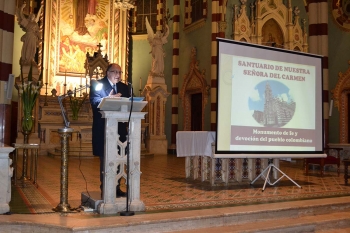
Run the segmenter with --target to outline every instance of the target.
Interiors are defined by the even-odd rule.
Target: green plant
[[[83,97],[82,98],[76,97],[75,93],[74,96],[69,95],[70,101],[70,107],[72,111],[72,118],[73,120],[77,120],[78,119],[78,115],[79,111],[88,95],[87,93],[83,93]]]
[[[40,94],[40,90],[43,84],[42,83],[42,77],[43,72],[42,71],[37,80],[33,77],[32,72],[32,66],[30,66],[30,69],[27,78],[24,78],[23,75],[22,66],[21,69],[21,77],[20,75],[21,82],[18,86],[18,89],[21,96],[23,112],[22,125],[23,132],[24,131],[30,132],[32,129],[34,121],[32,114],[32,112],[36,102],[36,100]]]

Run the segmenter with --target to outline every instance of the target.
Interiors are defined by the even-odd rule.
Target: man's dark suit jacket
[[[93,155],[103,157],[104,155],[105,130],[105,118],[103,118],[97,107],[104,97],[108,96],[112,89],[112,87],[109,82],[106,76],[102,79],[98,80],[93,84],[91,85],[90,90],[90,101],[92,108],[93,114],[92,137]],[[122,94],[122,97],[130,97],[129,89],[127,85],[121,82],[117,82],[117,92]],[[127,133],[126,127],[126,123],[118,123],[118,133],[120,136],[120,141],[125,142]],[[98,83],[100,83],[103,85],[101,90],[95,90],[95,88]]]

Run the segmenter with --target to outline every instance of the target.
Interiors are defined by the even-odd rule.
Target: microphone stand
[[[130,121],[133,105],[133,88],[132,83],[127,83],[130,84],[131,88],[131,103],[129,115],[128,124],[129,127],[128,128],[127,147],[127,154],[126,152],[127,158],[127,177],[126,190],[127,194],[126,199],[126,211],[124,211],[120,212],[120,216],[132,216],[135,214],[134,211],[130,211],[129,208],[129,174],[130,172],[129,167],[130,147],[129,141],[130,135]]]

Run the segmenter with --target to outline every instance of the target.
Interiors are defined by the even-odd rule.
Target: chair
[[[340,174],[340,153],[339,153],[342,148],[325,148],[324,151],[325,154],[327,154],[327,157],[323,158],[305,158],[305,171],[307,176],[308,174],[309,168],[309,164],[315,164],[320,166],[321,177],[323,177],[324,173],[324,169],[325,165],[337,165],[337,168],[338,178]]]

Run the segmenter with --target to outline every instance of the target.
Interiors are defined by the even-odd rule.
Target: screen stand
[[[260,177],[265,178],[264,187],[263,185],[262,192],[265,190],[266,183],[268,183],[270,185],[274,185],[284,177],[286,177],[287,178],[297,186],[300,188],[302,187],[299,185],[293,180],[278,168],[272,163],[270,163],[260,174],[260,175],[255,178],[250,184],[252,185],[255,181],[259,179]],[[274,168],[279,171],[282,175],[282,176],[278,178],[275,182],[272,183],[270,180],[269,176],[272,168]],[[264,174],[267,170],[266,177]]]

